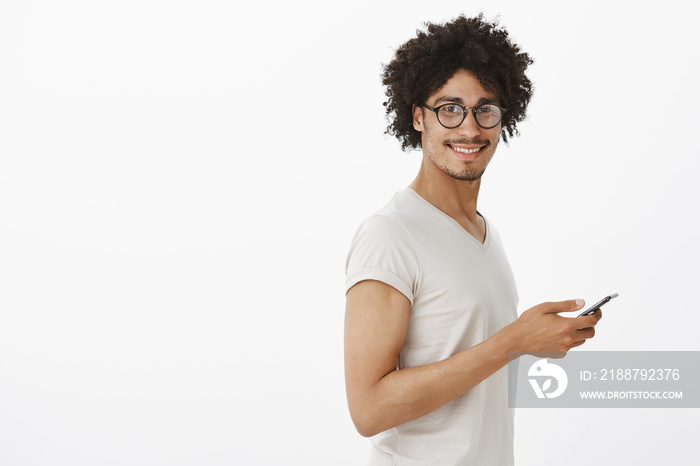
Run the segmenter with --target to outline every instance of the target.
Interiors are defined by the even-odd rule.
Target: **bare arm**
[[[358,283],[347,292],[345,327],[345,359],[346,389],[351,416],[359,433],[364,436],[371,436],[436,410],[469,390],[507,364],[509,351],[566,351],[583,343],[594,335],[593,327],[601,317],[600,310],[589,316],[572,319],[558,316],[557,312],[575,311],[583,306],[572,301],[540,304],[525,312],[514,322],[481,343],[441,361],[421,366],[397,370],[397,361],[406,336],[411,305],[405,296],[390,286],[378,281],[368,280]]]

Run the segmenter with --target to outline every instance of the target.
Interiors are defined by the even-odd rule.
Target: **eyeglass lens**
[[[490,104],[485,104],[475,108],[475,117],[478,125],[484,128],[490,128],[494,127],[501,121],[502,115],[501,109],[498,106]],[[448,105],[440,107],[437,113],[438,119],[442,125],[448,128],[453,128],[459,126],[465,118],[465,110],[461,107],[457,105]],[[471,109],[466,110],[471,112]]]

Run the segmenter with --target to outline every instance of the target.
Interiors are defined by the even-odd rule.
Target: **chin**
[[[465,169],[451,169],[443,166],[443,171],[452,178],[463,181],[475,181],[481,178],[485,172],[485,168],[481,170]]]
[[[459,174],[448,173],[448,175],[455,179],[462,181],[474,181],[478,180],[482,177],[483,173],[483,172],[479,173],[467,172],[463,173],[457,173]]]

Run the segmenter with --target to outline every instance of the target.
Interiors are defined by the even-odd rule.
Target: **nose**
[[[475,115],[473,109],[468,108],[466,117],[462,123],[457,129],[459,133],[467,137],[473,137],[477,135],[481,132],[481,127],[477,124]]]

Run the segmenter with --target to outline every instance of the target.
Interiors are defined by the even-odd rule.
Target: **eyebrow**
[[[444,96],[437,99],[434,106],[438,106],[441,102],[452,103],[457,103],[465,107],[464,101],[461,97],[451,96]],[[487,103],[498,104],[497,98],[493,97],[481,97],[475,106],[478,106]]]

